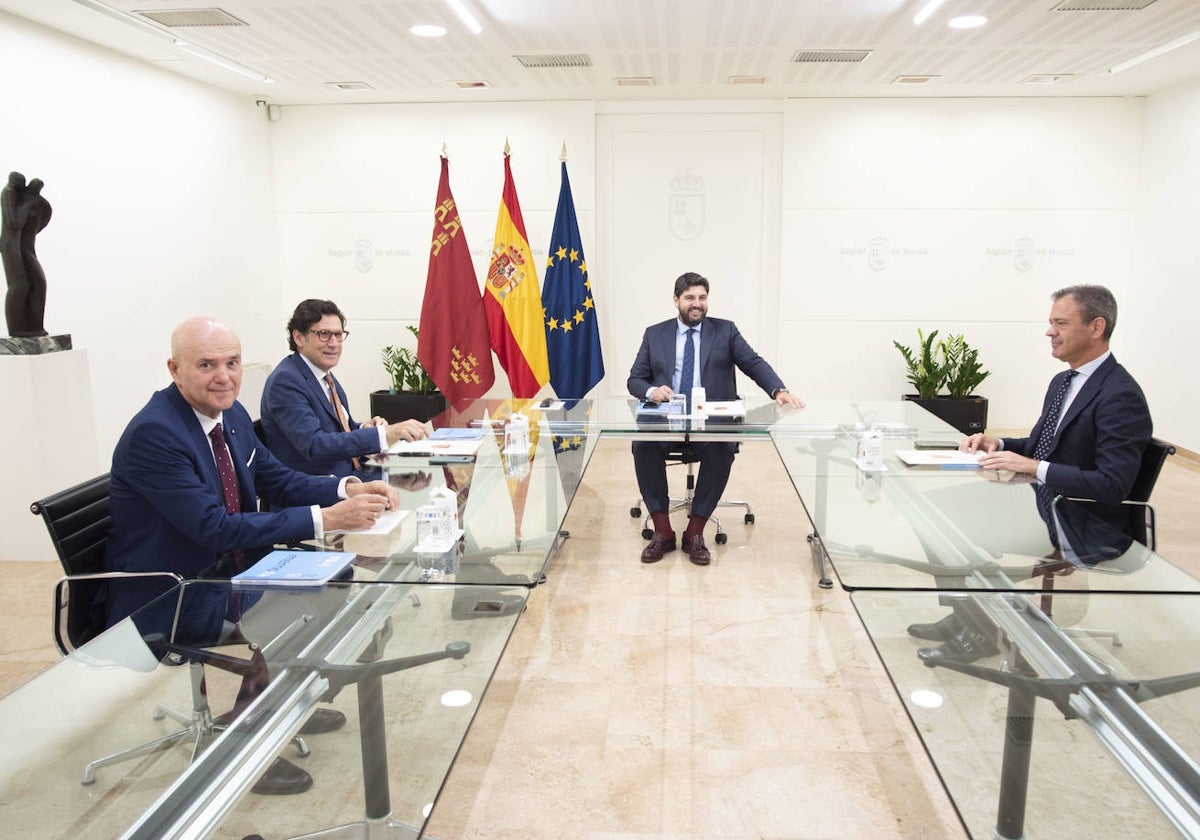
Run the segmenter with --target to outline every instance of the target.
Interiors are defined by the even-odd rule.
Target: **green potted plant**
[[[414,419],[425,422],[445,410],[446,401],[419,361],[415,351],[410,347],[400,347],[389,345],[381,350],[381,359],[391,381],[390,389],[371,392],[370,401],[372,416],[383,416],[389,422],[396,422],[407,419]],[[413,334],[414,340],[419,339],[419,329],[409,324],[406,329]]]
[[[916,390],[916,394],[904,395],[904,399],[913,401],[966,435],[985,431],[987,420],[987,399],[974,394],[975,390],[990,374],[979,361],[977,349],[971,347],[962,334],[954,334],[934,343],[939,331],[934,330],[927,336],[918,329],[920,343],[919,354],[896,341],[892,341],[905,360],[908,380]]]

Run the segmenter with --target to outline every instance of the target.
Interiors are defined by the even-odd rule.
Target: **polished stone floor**
[[[626,442],[600,443],[564,526],[571,534],[528,603],[434,811],[428,833],[435,838],[774,838],[936,838],[965,836],[957,816],[845,592],[817,588],[807,543],[809,522],[770,444],[744,444],[727,495],[752,500],[757,522],[747,527],[738,512],[725,520],[730,542],[713,548],[713,565],[695,568],[680,551],[651,566],[639,563],[640,527],[628,514],[636,493]],[[0,562],[0,694],[7,693],[57,659],[50,633],[51,586],[59,571],[48,563]],[[1191,509],[1200,494],[1200,469],[1178,457],[1168,463],[1155,494],[1161,554],[1200,575],[1200,547]],[[322,811],[316,790],[288,800],[288,809]],[[270,825],[256,830],[271,839]],[[337,742],[325,735],[324,751]]]

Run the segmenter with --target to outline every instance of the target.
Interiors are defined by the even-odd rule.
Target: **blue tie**
[[[679,391],[687,397],[690,414],[690,400],[694,377],[695,335],[697,331],[693,328],[689,328],[685,335],[681,372],[679,384]]]
[[[1035,460],[1045,460],[1051,450],[1056,434],[1063,401],[1073,379],[1079,372],[1072,369],[1061,374],[1062,378],[1049,406],[1033,455]],[[1044,484],[1039,483],[1034,485],[1035,497],[1039,514],[1047,524],[1051,543],[1057,549],[1059,545],[1056,529],[1051,519],[1052,496],[1049,488]]]

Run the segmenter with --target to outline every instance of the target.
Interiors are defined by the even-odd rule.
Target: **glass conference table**
[[[974,837],[1072,836],[1137,837],[1200,836],[1200,718],[1193,713],[1200,681],[1200,582],[1098,517],[1089,504],[1058,498],[1047,521],[1039,514],[1032,483],[994,471],[907,467],[895,454],[921,440],[959,440],[961,434],[909,417],[907,406],[873,407],[865,425],[843,407],[826,406],[828,424],[778,424],[770,434],[814,525],[814,560],[828,561],[847,591],[967,831]],[[871,428],[882,436],[883,469],[862,470],[855,459],[859,435]]]
[[[411,837],[419,834],[525,603],[528,588],[360,582],[330,584],[320,590],[278,588],[240,593],[243,633],[256,647],[172,636],[174,611],[225,610],[231,596],[229,582],[190,581],[106,632],[0,701],[0,792],[6,837],[77,838],[273,837],[296,837],[341,826],[341,830],[319,836]],[[92,784],[81,785],[85,767],[101,756],[177,732],[182,724],[155,712],[159,705],[174,708],[200,730],[201,752],[178,746],[114,765],[91,768]],[[314,789],[299,796],[243,796],[278,754],[311,771]],[[337,732],[303,737],[309,758],[291,741],[314,708],[330,706],[345,713],[349,723]],[[239,691],[254,698],[227,729],[210,731],[211,716],[230,710]]]
[[[274,836],[293,836],[360,820],[418,835],[531,588],[545,578],[572,500],[599,438],[771,442],[814,524],[814,560],[832,561],[969,832],[1017,838],[1027,819],[1034,833],[1064,824],[1087,826],[1097,811],[1088,797],[1067,797],[1095,777],[1121,791],[1123,812],[1150,837],[1163,826],[1200,827],[1187,703],[1197,632],[1191,619],[1200,585],[1153,552],[1092,528],[1089,511],[1062,502],[1056,509],[1067,547],[1055,554],[1029,485],[980,472],[909,469],[894,457],[917,440],[954,443],[960,434],[912,403],[818,403],[796,412],[748,401],[740,421],[672,424],[640,416],[632,399],[615,398],[579,402],[483,401],[434,423],[488,428],[473,464],[435,464],[422,457],[384,459],[381,464],[411,510],[440,487],[455,493],[464,535],[452,553],[418,553],[411,518],[387,536],[348,534],[331,543],[360,554],[355,580],[314,592],[267,592],[246,609],[247,635],[261,646],[270,688],[189,766],[187,750],[177,749],[98,771],[95,786],[79,786],[81,768],[98,756],[170,731],[170,724],[151,720],[155,703],[192,708],[192,665],[159,665],[163,647],[127,621],[0,702],[0,733],[18,747],[6,761],[0,796],[14,827],[39,826],[30,836],[245,836],[268,824]],[[313,707],[329,699],[352,719],[346,730],[307,739],[320,760],[309,764],[321,797],[243,797],[274,755],[296,756],[289,742]],[[912,637],[905,628],[949,615],[988,635],[996,650],[971,662],[922,653],[942,644]],[[205,664],[213,710],[227,710],[241,681],[237,661]],[[529,459],[503,451],[503,427],[517,410],[531,419]],[[882,436],[885,470],[860,471],[853,458],[864,431]],[[425,664],[380,676],[367,666],[415,656]],[[192,662],[213,654],[208,647],[174,652]],[[192,582],[187,591],[223,592],[220,582]],[[355,737],[355,727],[383,745],[382,756]],[[1034,744],[1022,727],[1035,718],[1039,721]],[[368,708],[358,713],[349,698],[367,696]],[[248,650],[215,648],[244,661]]]

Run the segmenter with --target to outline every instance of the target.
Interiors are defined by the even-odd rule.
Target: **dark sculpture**
[[[11,172],[6,186],[0,192],[0,255],[7,280],[5,312],[9,335],[13,337],[38,337],[48,335],[43,325],[47,286],[45,273],[36,257],[35,237],[51,221],[51,204],[40,194],[44,182],[35,178],[27,184],[21,172]]]

